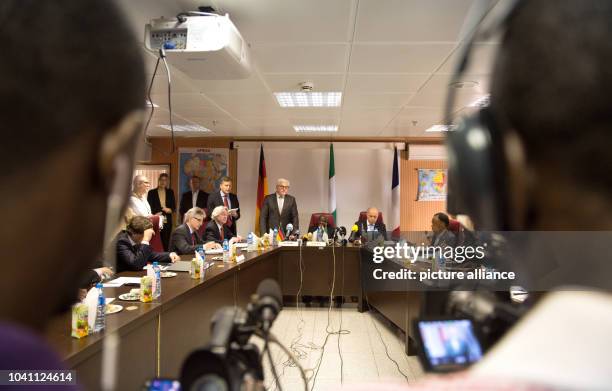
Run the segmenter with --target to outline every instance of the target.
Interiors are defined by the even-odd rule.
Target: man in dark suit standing
[[[167,173],[160,173],[158,180],[158,187],[149,191],[147,195],[147,199],[150,205],[153,215],[161,212],[164,220],[164,224],[160,234],[164,250],[168,251],[170,235],[172,230],[172,215],[176,209],[176,203],[174,193],[172,189],[168,188],[169,181],[169,177]]]
[[[239,241],[243,239],[239,236],[235,236],[227,224],[229,216],[229,214],[225,206],[221,205],[213,209],[211,217],[213,219],[207,224],[205,232],[205,238],[207,242],[214,242],[222,244],[225,239],[229,241]]]
[[[221,247],[215,243],[205,243],[198,234],[198,231],[202,225],[205,215],[203,209],[196,207],[186,211],[185,216],[184,223],[178,226],[172,233],[170,241],[170,250],[175,251],[179,254],[193,254],[198,246],[204,246],[205,249],[217,248]]]
[[[201,190],[200,189],[200,178],[195,175],[191,177],[189,182],[190,190],[182,194],[179,213],[180,213],[181,222],[184,223],[184,216],[187,211],[192,208],[197,207],[203,209],[207,208],[207,203],[209,194]]]
[[[355,224],[357,230],[352,232],[349,239],[352,242],[360,238],[364,241],[378,240],[382,239],[386,242],[387,238],[387,233],[386,226],[382,223],[377,223],[379,213],[378,209],[374,207],[370,207],[367,211],[366,221],[357,221]]]
[[[289,180],[281,178],[277,180],[276,192],[265,197],[260,216],[260,231],[262,235],[272,229],[276,228],[284,231],[290,222],[293,226],[294,231],[299,230],[299,219],[297,205],[295,198],[287,194],[290,186]]]
[[[232,185],[232,178],[225,176],[221,180],[219,191],[209,195],[207,205],[208,212],[212,214],[214,209],[219,206],[224,206],[229,211],[237,208],[238,210],[230,212],[228,218],[226,225],[232,232],[234,236],[237,234],[236,222],[240,217],[239,203],[236,194],[231,193]]]
[[[149,243],[154,234],[153,225],[147,217],[141,216],[134,216],[127,225],[126,230],[120,232],[115,239],[115,246],[117,265],[117,273],[128,270],[135,271],[141,271],[146,264],[150,262],[170,263],[179,260],[178,256],[175,252],[170,253],[164,252],[154,252],[150,247]]]

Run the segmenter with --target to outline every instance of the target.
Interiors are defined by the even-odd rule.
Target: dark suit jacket
[[[331,226],[327,225],[326,229],[329,240],[333,238],[333,229]],[[308,230],[309,233],[313,233],[317,231],[318,227],[318,225],[314,226],[310,226]],[[313,237],[313,241],[317,239]]]
[[[158,189],[156,188],[148,191],[147,198],[153,214],[155,214],[162,211],[161,203],[159,197]],[[165,189],[166,195],[166,207],[171,209],[174,213],[176,210],[176,203],[174,193],[172,189]],[[172,215],[164,213],[164,215],[167,219],[168,223],[172,221]]]
[[[198,245],[205,244],[196,232],[194,232],[195,236],[195,244],[193,244],[192,236],[189,229],[186,224],[181,224],[173,231],[170,240],[169,250],[181,255],[184,254],[193,254]]]
[[[211,219],[211,221],[207,223],[205,231],[205,238],[206,242],[214,241],[222,245],[223,241],[221,239],[220,232],[215,221]],[[231,229],[227,225],[223,225],[224,233],[224,239],[230,240],[234,235]]]
[[[141,244],[132,245],[128,236],[127,231],[121,231],[116,238],[116,249],[117,271],[118,273],[126,270],[139,271],[149,262],[169,263],[171,260],[168,252],[154,252],[149,245]]]
[[[210,194],[209,193],[207,204],[208,213],[211,214],[214,208],[218,206],[223,206],[224,204],[219,190],[215,192]],[[239,204],[237,196],[233,193],[229,193],[230,209],[234,209],[239,208]],[[233,221],[237,221],[240,217],[240,209],[237,212],[237,217],[232,217]]]
[[[359,229],[355,232],[351,232],[349,239],[351,242],[365,235],[367,236],[367,221],[358,221],[354,223]],[[374,227],[377,232],[377,235],[372,235],[371,239],[376,239],[381,234],[386,242],[387,239],[387,233],[386,226],[381,223],[374,223]]]
[[[285,231],[288,223],[293,223],[294,230],[299,230],[299,219],[297,205],[295,198],[292,196],[286,194],[283,206],[283,210],[279,213],[276,193],[265,196],[260,216],[260,231],[262,235],[265,233],[269,232],[269,229],[279,228]]]
[[[183,193],[181,197],[180,208],[179,212],[180,214],[181,224],[183,221],[183,217],[186,212],[193,207],[192,200],[192,194],[191,190]],[[201,190],[200,189],[196,202],[196,206],[206,210],[207,206],[208,198],[209,194]],[[207,217],[210,212],[207,214]]]

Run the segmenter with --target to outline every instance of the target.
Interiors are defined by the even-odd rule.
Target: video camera
[[[145,390],[173,390],[180,385],[182,390],[197,391],[216,391],[263,390],[264,375],[262,365],[262,357],[267,351],[269,355],[270,328],[282,308],[282,294],[279,284],[272,279],[266,279],[260,283],[246,310],[235,307],[223,307],[216,311],[211,322],[211,338],[207,346],[192,352],[183,363],[180,376],[180,383],[174,379],[153,379],[145,385]],[[254,334],[264,339],[264,348],[261,353],[257,346],[248,342]]]

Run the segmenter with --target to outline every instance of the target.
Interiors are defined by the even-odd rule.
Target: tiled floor
[[[309,380],[307,388],[311,391],[337,390],[343,384],[389,382],[412,383],[423,374],[416,357],[405,356],[403,342],[379,317],[369,312],[359,314],[355,307],[338,309],[333,307],[330,313],[327,308],[293,308],[286,306],[281,312],[273,325],[272,332],[296,357],[306,372],[306,376]],[[298,368],[289,365],[288,356],[274,345],[271,351],[280,382],[284,391],[297,391],[305,389]],[[277,390],[268,360],[264,360],[266,385],[269,390]],[[391,358],[395,360],[404,375],[400,373],[395,363],[388,358],[385,352],[385,344]],[[337,332],[340,328],[340,321],[342,321],[342,331],[339,344]],[[326,331],[329,313],[329,336]],[[322,346],[327,336],[328,340],[323,351]],[[316,380],[312,379],[318,367]],[[256,342],[262,348],[262,342]]]

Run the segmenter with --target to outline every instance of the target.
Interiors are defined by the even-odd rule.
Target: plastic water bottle
[[[273,246],[277,246],[278,244],[277,235],[278,237],[278,229],[276,228],[274,228],[273,233],[272,244]]]
[[[446,260],[441,254],[436,257],[436,258],[438,269],[438,270],[443,271],[447,270],[446,269]]]
[[[230,262],[230,256],[229,245],[229,241],[226,239],[224,239],[223,244],[223,262]]]
[[[153,293],[154,298],[159,298],[161,295],[161,270],[159,265],[158,262],[153,262],[152,266],[155,276],[155,290],[154,295]]]
[[[253,233],[251,232],[250,231],[247,237],[247,251],[253,251]]]
[[[98,283],[96,286],[99,294],[97,307],[96,312],[96,317],[94,327],[94,332],[96,333],[101,331],[105,329],[106,324],[105,319],[105,297],[103,291],[103,287],[101,283]]]

